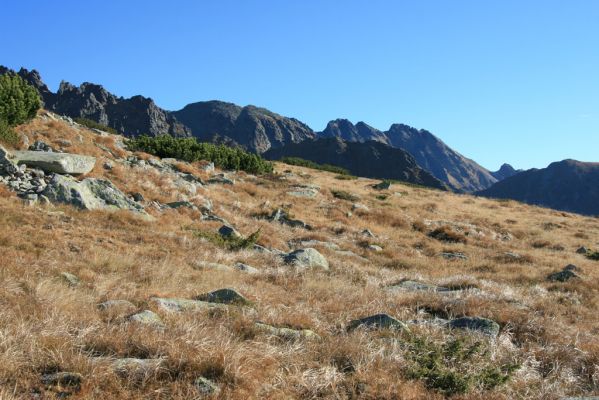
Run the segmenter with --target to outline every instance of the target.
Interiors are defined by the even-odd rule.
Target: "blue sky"
[[[440,0],[387,1],[315,0],[113,1],[26,1],[4,2],[0,33],[4,39],[0,52],[0,64],[37,69],[53,91],[63,79],[79,85],[82,81],[98,82],[116,94],[128,97],[139,93],[150,97],[166,109],[178,109],[190,102],[213,99],[263,106],[276,112],[302,120],[316,130],[322,130],[330,119],[347,118],[355,122],[362,120],[378,128],[387,129],[391,123],[399,122],[430,130],[455,149],[490,169],[497,169],[504,161],[520,168],[543,167],[553,161],[569,158],[599,162],[599,1],[509,0],[494,1]]]

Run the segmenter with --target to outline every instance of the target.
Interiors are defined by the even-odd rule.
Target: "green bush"
[[[486,390],[492,389],[508,381],[519,366],[515,364],[504,364],[491,360],[488,356],[488,343],[484,343],[471,338],[463,337],[455,338],[443,343],[437,343],[426,337],[411,336],[404,342],[408,364],[406,370],[407,378],[422,380],[427,387],[440,392],[447,396],[467,393],[474,388]]]
[[[245,151],[240,148],[234,148],[223,145],[217,145],[210,143],[203,143],[199,142],[194,138],[175,138],[169,135],[164,135],[156,137],[141,136],[128,141],[127,146],[131,151],[142,151],[163,158],[174,158],[190,162],[194,162],[200,160],[206,160],[214,162],[215,166],[223,169],[240,170],[255,174],[261,174],[270,173],[274,170],[272,163],[265,160],[258,155]]]
[[[79,124],[88,128],[101,130],[112,134],[118,134],[118,133],[115,129],[105,125],[99,123],[89,119],[83,118],[75,118],[74,121]]]
[[[11,74],[5,74],[0,76],[0,120],[4,120],[9,126],[15,126],[26,122],[34,118],[38,109],[41,107],[41,101],[38,92],[34,87],[30,85],[17,75]]]
[[[282,157],[279,161],[284,163],[290,165],[300,166],[309,168],[319,170],[330,172],[342,175],[350,175],[349,171],[343,168],[336,166],[328,164],[319,164],[312,161],[303,159],[298,157]]]
[[[11,147],[15,147],[19,144],[19,139],[17,133],[4,121],[0,120],[0,143],[11,146]]]

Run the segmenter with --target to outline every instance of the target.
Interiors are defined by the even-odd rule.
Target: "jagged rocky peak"
[[[388,143],[388,141],[382,132],[361,121],[354,125],[354,124],[347,119],[337,119],[329,122],[324,130],[320,132],[320,136],[325,137],[338,137],[351,142],[363,142],[372,140],[384,143]]]
[[[501,165],[500,169],[494,172],[492,172],[492,175],[499,181],[503,180],[512,176],[520,172],[522,172],[522,170],[517,170],[507,163],[505,163]]]

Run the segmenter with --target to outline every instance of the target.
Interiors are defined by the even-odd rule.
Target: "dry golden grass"
[[[316,246],[332,265],[329,272],[297,272],[283,265],[279,257],[247,250],[229,252],[195,236],[190,228],[216,232],[220,223],[200,221],[199,213],[182,209],[161,213],[149,207],[157,221],[147,222],[125,212],[79,211],[66,206],[27,207],[0,185],[0,399],[58,398],[57,389],[43,386],[40,379],[45,372],[70,371],[84,375],[82,387],[71,399],[186,399],[198,397],[193,381],[203,375],[220,384],[220,399],[356,398],[373,399],[441,399],[445,396],[406,376],[406,355],[400,335],[385,332],[345,331],[348,320],[385,311],[403,321],[482,315],[498,322],[502,329],[498,339],[490,342],[489,360],[496,363],[515,362],[521,365],[510,381],[488,392],[477,387],[457,399],[550,399],[599,392],[599,263],[574,252],[580,246],[599,248],[599,219],[518,204],[394,184],[383,201],[369,179],[339,180],[332,174],[279,164],[277,170],[290,170],[285,180],[279,175],[255,178],[239,173],[236,186],[209,186],[185,194],[172,177],[117,161],[126,153],[115,145],[116,137],[101,137],[86,129],[69,126],[63,122],[40,118],[18,129],[20,133],[58,145],[60,138],[73,142],[66,151],[94,155],[99,159],[91,176],[108,178],[125,192],[140,192],[147,200],[172,201],[184,198],[200,203],[205,197],[213,202],[215,212],[247,235],[261,228],[260,244],[289,252],[292,239],[328,241],[355,255]],[[255,304],[250,308],[232,308],[227,312],[164,313],[150,300],[152,296],[188,298],[222,287],[234,287]],[[116,298],[131,301],[137,310],[151,309],[159,314],[167,326],[163,330],[127,323],[125,314],[101,312],[96,304]],[[110,366],[109,360],[126,357],[165,359],[161,368],[141,377],[117,375]],[[254,330],[254,321],[315,330],[321,340],[282,340]],[[385,287],[402,279],[412,279],[467,290],[451,295],[386,291]],[[316,229],[307,231],[252,217],[280,206]],[[413,324],[412,333],[442,343],[459,334],[435,326]],[[203,261],[229,264],[244,262],[260,270],[255,274],[193,268]],[[571,263],[581,268],[581,279],[564,283],[548,282],[545,277]],[[453,226],[468,238],[453,244],[428,236],[439,226]],[[287,194],[291,185],[312,183],[322,187],[315,199],[296,198]],[[352,203],[332,196],[330,189],[355,194],[371,211],[351,211]],[[79,287],[68,286],[59,274],[70,271],[81,279]],[[439,255],[443,252],[463,252],[468,260],[447,260]],[[206,174],[193,165],[181,163],[179,169],[206,178]],[[363,246],[365,241],[382,245],[383,252],[373,252]],[[105,160],[115,164],[111,172],[101,167]],[[363,236],[364,228],[374,232],[374,239]]]

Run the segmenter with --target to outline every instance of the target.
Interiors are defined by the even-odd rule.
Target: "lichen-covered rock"
[[[198,310],[213,309],[226,309],[226,305],[197,300],[174,298],[155,298],[150,299],[161,309],[171,312],[194,311]]]
[[[481,332],[482,333],[489,336],[494,337],[498,336],[500,330],[500,326],[496,322],[486,318],[478,317],[464,317],[450,320],[447,326],[453,329],[464,329]]]
[[[51,202],[69,204],[79,208],[88,210],[103,209],[115,210],[120,209],[125,209],[141,213],[145,213],[142,206],[129,198],[109,181],[104,179],[88,178],[80,182],[68,176],[55,174],[42,193],[42,195],[46,196]]]
[[[282,338],[288,340],[298,340],[303,338],[312,339],[316,339],[320,337],[314,331],[307,329],[295,329],[284,327],[277,327],[259,322],[256,322],[255,325],[256,329],[265,333]]]
[[[288,264],[294,265],[298,268],[302,269],[313,268],[319,268],[325,270],[329,270],[329,264],[326,258],[315,249],[313,248],[305,248],[303,249],[299,249],[288,254],[284,257],[284,261]]]
[[[194,384],[198,391],[201,396],[211,396],[216,395],[221,391],[218,385],[210,380],[204,377],[199,377],[195,380]]]
[[[199,300],[212,303],[232,304],[243,305],[247,305],[251,302],[234,289],[227,288],[223,288],[207,293],[195,297],[196,300]]]
[[[164,327],[164,324],[160,317],[155,313],[149,310],[145,310],[138,313],[132,315],[128,317],[129,321],[145,325],[160,327]]]
[[[407,330],[408,328],[406,324],[394,318],[387,314],[382,313],[350,321],[347,327],[347,331],[351,331],[359,327],[364,327],[370,329],[386,329]]]
[[[435,285],[417,281],[409,280],[404,280],[388,287],[389,290],[398,291],[405,291],[412,292],[423,291],[444,292],[449,290],[448,288],[442,287]]]
[[[52,173],[76,175],[89,173],[94,168],[96,160],[95,157],[66,153],[61,153],[41,151],[15,151],[13,155],[18,165],[24,164],[30,167],[38,168],[48,173]]]
[[[74,287],[79,285],[80,283],[80,279],[75,275],[71,273],[67,272],[63,272],[60,274],[63,280],[70,286]]]

